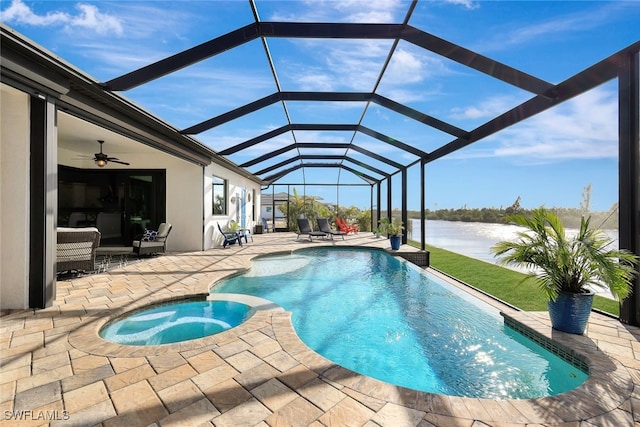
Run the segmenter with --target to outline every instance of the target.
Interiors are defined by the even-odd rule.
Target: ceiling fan
[[[102,148],[104,141],[102,140],[97,140],[100,145],[100,152],[95,154],[94,160],[96,165],[99,167],[103,167],[109,162],[117,163],[125,165],[130,165],[130,163],[125,162],[121,161],[117,158],[113,157],[109,157],[108,155],[103,153]]]

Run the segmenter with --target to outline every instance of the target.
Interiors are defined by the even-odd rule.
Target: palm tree
[[[611,249],[612,240],[600,230],[590,227],[590,217],[586,218],[582,217],[579,231],[575,237],[567,237],[564,226],[557,215],[543,208],[533,210],[531,217],[520,214],[509,216],[508,220],[525,228],[515,241],[503,241],[491,248],[495,256],[503,256],[501,264],[529,267],[531,271],[524,280],[534,279],[550,300],[554,302],[561,292],[577,294],[588,292],[590,287],[607,288],[620,302],[631,293],[631,282],[636,272],[635,267],[639,257],[625,250]]]

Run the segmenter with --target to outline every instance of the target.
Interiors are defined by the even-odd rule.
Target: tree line
[[[302,197],[294,190],[288,205],[281,205],[280,210],[286,214],[288,209],[289,229],[294,230],[298,229],[296,219],[303,216],[307,218],[315,225],[316,218],[327,218],[333,223],[336,217],[344,218],[347,222],[358,225],[360,231],[371,231],[372,212],[368,209],[361,209],[355,206],[344,207],[327,204],[320,202],[317,197],[311,196]],[[457,209],[447,209],[425,210],[425,216],[427,220],[437,220],[507,224],[509,215],[518,214],[530,214],[534,209],[526,209],[521,206],[521,199],[519,195],[514,202],[506,208],[500,207],[468,208],[466,205]],[[591,183],[583,189],[580,208],[569,208],[557,207],[547,208],[559,216],[567,228],[579,228],[581,217],[591,217],[591,223],[601,229],[618,229],[618,203],[614,203],[608,211],[591,211],[590,205],[591,197]],[[411,210],[406,213],[410,219],[421,219],[420,211]],[[393,217],[400,218],[400,210],[395,208],[392,212]],[[386,216],[386,211],[381,214],[382,218]]]
[[[519,195],[512,205],[506,208],[467,208],[466,206],[456,209],[425,210],[426,219],[431,220],[495,223],[507,224],[509,215],[518,214],[530,215],[533,209],[524,209],[520,203],[521,199]],[[579,208],[570,208],[556,207],[548,208],[560,217],[566,227],[571,228],[578,228],[582,217],[591,217],[591,223],[601,229],[618,229],[618,203],[614,203],[608,211],[591,211],[590,207],[591,191],[591,185],[587,185],[583,190],[581,203]],[[410,218],[420,218],[420,211],[412,211],[407,213]]]
[[[503,208],[469,208],[463,207],[458,209],[453,209],[425,210],[426,219],[431,220],[439,220],[469,222],[495,223],[504,224],[508,223],[507,216],[517,212],[508,212]],[[591,216],[593,224],[602,229],[617,229],[618,225],[617,206],[615,211],[610,210],[605,212],[589,212],[587,216]],[[567,208],[553,207],[549,209],[558,215],[562,220],[565,226],[569,228],[575,228],[579,227],[581,218],[584,212],[577,208]],[[420,211],[409,211],[408,218],[420,219]],[[519,213],[530,214],[533,209],[522,209]]]

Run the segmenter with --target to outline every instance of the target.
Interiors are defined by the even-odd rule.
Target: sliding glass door
[[[136,236],[142,233],[146,227],[154,229],[166,218],[166,174],[164,170],[86,170],[59,166],[59,183],[58,226],[69,227],[95,226],[101,231],[101,246],[129,246]]]

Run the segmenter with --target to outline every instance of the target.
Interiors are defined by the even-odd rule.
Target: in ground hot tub
[[[246,321],[256,310],[250,305],[235,301],[219,300],[182,300],[148,307],[134,312],[109,323],[100,331],[100,335],[103,339],[121,344],[142,346],[168,344],[201,338],[228,330]]]

